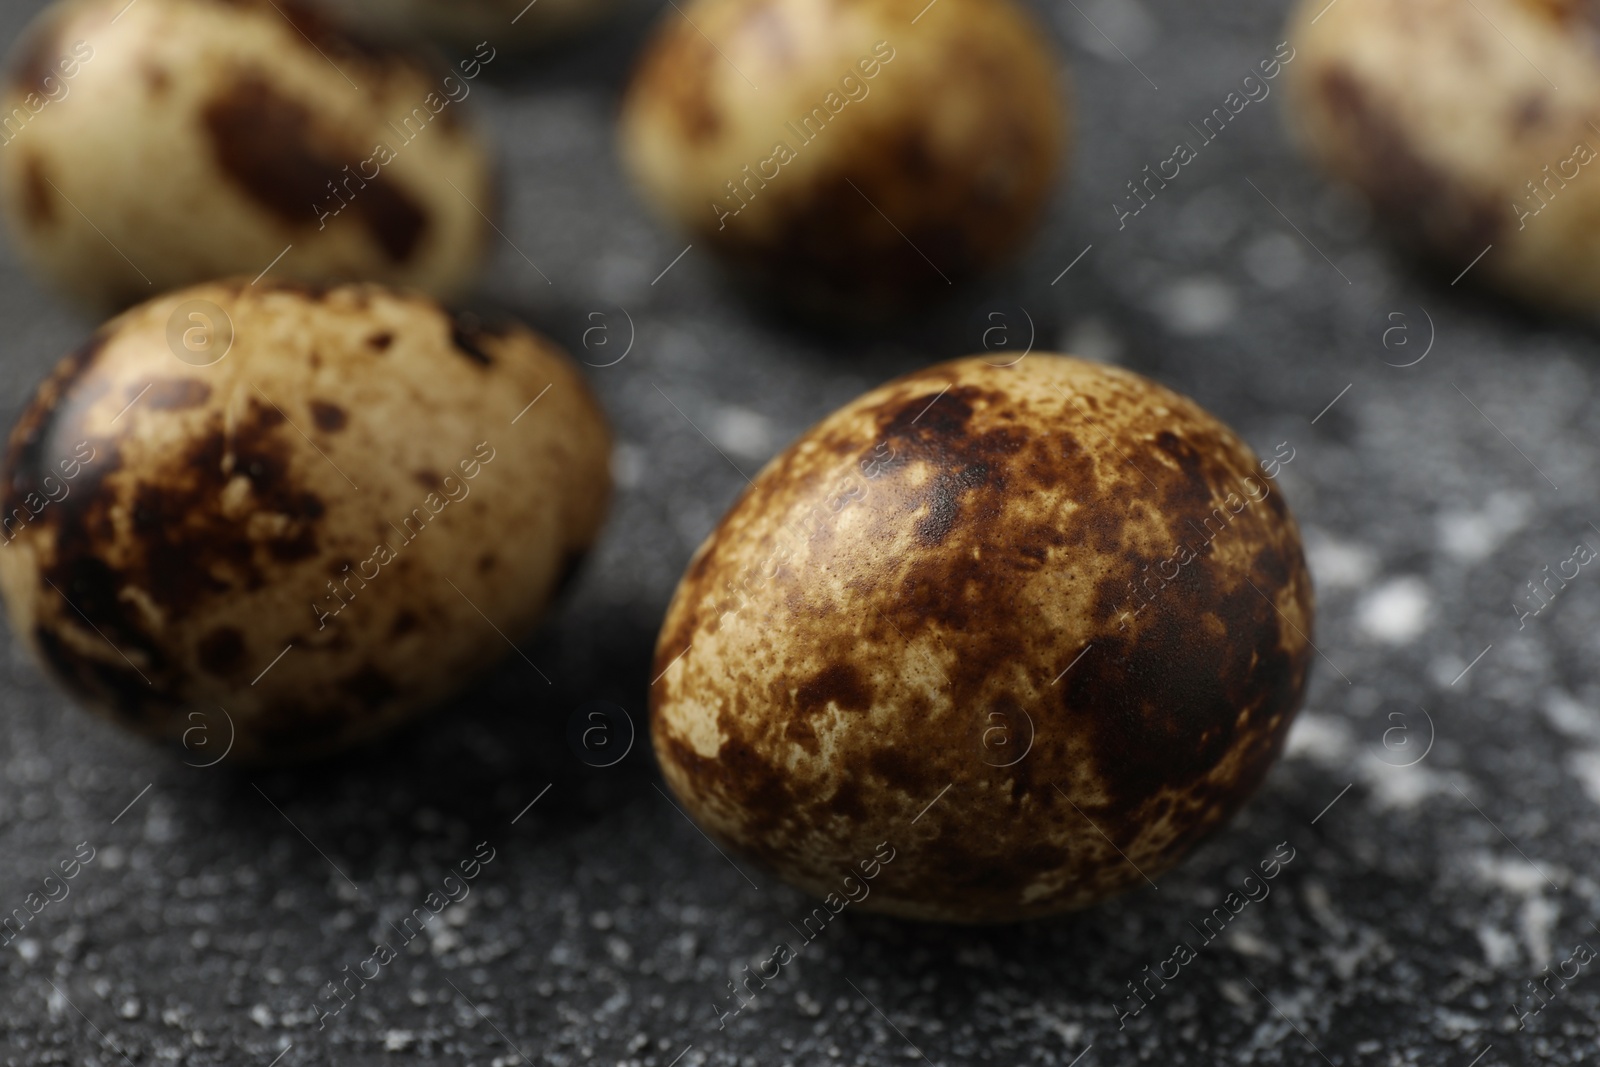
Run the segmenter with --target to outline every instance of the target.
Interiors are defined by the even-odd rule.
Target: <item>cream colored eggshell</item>
[[[1295,524],[1266,468],[1230,430],[1189,400],[1128,371],[1037,353],[1008,368],[972,358],[929,367],[870,391],[826,418],[770,463],[696,553],[671,603],[657,646],[651,722],[655,751],[671,789],[707,831],[812,893],[856,897],[865,864],[885,845],[894,856],[875,875],[860,908],[924,920],[1000,922],[1081,907],[1160,875],[1246,801],[1278,753],[1303,692],[1311,650],[1312,592]],[[1200,551],[1182,563],[1180,546],[1193,541]]]
[[[637,186],[660,213],[793,302],[817,308],[898,306],[1007,258],[1033,229],[1054,186],[1070,131],[1058,67],[1033,22],[1008,0],[944,0],[931,7],[917,0],[700,0],[665,14],[628,87],[621,119],[622,149]],[[793,159],[780,163],[779,143],[791,150]]]
[[[236,730],[233,760],[278,760],[321,754],[377,734],[447,696],[535,625],[558,583],[597,535],[609,489],[607,428],[576,367],[556,346],[519,326],[492,331],[448,314],[427,298],[368,285],[317,291],[266,282],[211,283],[157,298],[109,322],[43,385],[12,433],[6,463],[0,582],[14,630],[89,707],[147,735],[181,742],[200,711],[214,740]],[[171,330],[220,345],[230,321],[233,341],[219,362],[199,367],[174,355]],[[67,478],[72,457],[92,456]]]
[[[1294,132],[1323,167],[1367,196],[1392,232],[1425,249],[1452,278],[1489,249],[1468,276],[1533,303],[1593,315],[1600,298],[1600,133],[1593,124],[1600,111],[1600,37],[1581,4],[1527,0],[1345,0],[1304,0],[1291,21],[1290,38],[1297,56],[1286,68]],[[1589,163],[1573,161],[1578,145],[1588,146]]]
[[[473,279],[484,250],[495,202],[487,153],[467,116],[472,84],[402,53],[361,43],[290,0],[67,0],[44,11],[13,52],[0,115],[9,116],[0,157],[0,211],[24,260],[74,297],[98,309],[120,307],[181,285],[240,272],[252,277],[272,264],[277,275],[310,280],[376,280],[453,296]]]

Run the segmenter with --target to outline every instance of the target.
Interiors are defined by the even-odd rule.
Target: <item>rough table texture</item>
[[[1595,531],[1600,347],[1590,330],[1538,321],[1414,270],[1291,152],[1275,95],[1249,106],[1122,229],[1112,204],[1282,41],[1280,4],[1064,0],[1037,8],[1074,68],[1081,147],[1047,229],[1015,271],[953,296],[937,317],[898,330],[825,336],[765,317],[694,248],[654,282],[686,243],[647,220],[620,180],[610,124],[649,11],[479,88],[504,155],[506,231],[482,299],[521,314],[596,364],[624,360],[587,371],[617,427],[619,495],[604,543],[543,633],[514,656],[453,706],[380,746],[304,770],[249,772],[151,748],[75,710],[6,636],[0,795],[0,910],[21,906],[50,867],[87,842],[95,857],[0,955],[0,1058],[8,1063],[459,1064],[1016,1064],[1442,1064],[1559,1064],[1596,1059],[1600,977],[1592,963],[1520,1030],[1524,983],[1600,939],[1600,682],[1594,671],[1600,580],[1586,571],[1522,625],[1511,604]],[[1065,919],[996,929],[934,928],[843,913],[753,1002],[719,1026],[730,980],[771,953],[812,905],[764,871],[723,857],[661,794],[643,735],[615,766],[590,767],[569,742],[569,720],[594,699],[619,704],[642,732],[654,628],[690,551],[761,463],[811,422],[868,386],[935,358],[979,349],[997,320],[1049,347],[1124,364],[1195,396],[1265,454],[1293,450],[1279,480],[1306,530],[1321,605],[1316,673],[1288,754],[1244,813],[1154,888]],[[91,329],[0,252],[5,404],[9,419],[48,365]],[[356,968],[482,841],[493,851],[467,896],[319,1028],[326,984]],[[1294,859],[1208,944],[1194,928],[1285,841]],[[1127,984],[1162,966],[1182,938],[1199,952],[1134,1016]],[[37,4],[5,3],[0,28],[9,40]]]

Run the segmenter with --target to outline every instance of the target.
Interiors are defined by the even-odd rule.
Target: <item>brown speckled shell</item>
[[[491,231],[481,212],[495,212],[487,149],[468,117],[471,99],[449,104],[444,71],[403,52],[362,42],[292,0],[69,0],[46,8],[12,50],[0,105],[8,119],[0,152],[0,211],[24,260],[74,298],[105,312],[183,285],[272,268],[275,275],[312,281],[369,280],[417,288],[445,298],[461,293],[475,276]]]
[[[970,922],[1006,921],[1082,907],[1160,875],[1247,800],[1279,751],[1306,684],[1313,597],[1294,520],[1247,445],[1195,403],[1128,371],[1037,353],[1008,368],[974,358],[933,366],[874,389],[828,417],[768,465],[696,554],[672,601],[657,645],[651,721],[655,750],[669,785],[705,829],[810,892],[847,894],[840,881],[885,843],[894,851],[858,907],[913,918]]]
[[[216,757],[234,729],[233,761],[282,760],[326,753],[370,737],[443,698],[508,647],[535,624],[556,586],[597,535],[609,490],[609,437],[601,413],[576,368],[555,346],[521,327],[490,328],[446,313],[429,299],[372,286],[309,289],[265,281],[205,284],[140,305],[108,323],[42,385],[11,434],[5,462],[0,582],[13,628],[86,705],[143,734],[180,742],[201,711]],[[169,319],[195,299],[221,307],[232,321],[232,348],[209,367],[180,361],[169,348]]]
[[[1068,136],[1063,83],[1035,25],[1008,0],[804,0],[698,0],[666,14],[626,93],[621,123],[624,154],[639,188],[661,213],[728,257],[740,275],[765,284],[780,298],[806,309],[868,313],[899,310],[1009,256],[1029,234],[1050,195]],[[768,164],[780,143],[795,153],[791,161]],[[714,205],[739,212],[725,218]]]
[[[1392,234],[1423,251],[1452,279],[1493,244],[1468,277],[1529,302],[1594,316],[1600,300],[1600,130],[1600,5],[1570,0],[1393,0],[1302,0],[1289,30],[1296,57],[1285,68],[1293,130],[1320,164],[1368,198]],[[1571,162],[1580,143],[1594,155],[1586,165]]]

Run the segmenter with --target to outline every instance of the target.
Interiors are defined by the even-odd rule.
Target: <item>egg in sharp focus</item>
[[[669,787],[705,830],[810,892],[894,916],[964,922],[1006,921],[1078,908],[1160,876],[1245,802],[1277,756],[1304,690],[1311,650],[1312,592],[1296,526],[1275,480],[1293,450],[1262,462],[1223,424],[1188,399],[1133,373],[1061,356],[1034,354],[1007,368],[974,358],[931,366],[866,393],[821,421],[769,464],[697,551],[671,602],[656,648],[650,719],[655,750]]]
[[[871,318],[899,312],[1009,258],[1034,229],[1053,190],[1068,140],[1068,118],[1058,66],[1030,18],[1007,0],[858,0],[697,0],[665,14],[626,91],[621,118],[622,150],[638,188],[657,211],[777,298],[807,311]]]
[[[375,735],[447,697],[529,631],[598,532],[609,491],[609,435],[601,413],[572,361],[554,345],[519,325],[492,328],[446,312],[426,297],[367,284],[323,289],[269,281],[211,283],[157,298],[112,320],[56,368],[24,410],[9,439],[0,522],[0,585],[14,630],[85,705],[140,733],[186,745],[190,762],[216,757],[229,742],[234,761],[287,760],[330,752]],[[529,685],[547,685],[529,669]]]
[[[1304,0],[1291,20],[1290,37],[1297,56],[1286,68],[1291,120],[1300,141],[1327,171],[1366,197],[1389,232],[1436,261],[1442,277],[1486,284],[1527,302],[1594,317],[1600,297],[1600,129],[1600,30],[1588,5],[1565,0],[1364,0]]]
[[[456,69],[442,69],[400,51],[365,43],[292,0],[69,0],[44,9],[13,49],[0,108],[0,212],[23,259],[61,289],[97,310],[118,309],[171,288],[237,273],[253,276],[271,266],[275,273],[307,280],[374,280],[454,296],[474,278],[488,238],[495,197],[486,147],[469,118],[467,102],[490,52],[456,57]]]
[[[557,42],[603,21],[621,5],[618,0],[480,0],[320,0],[350,22],[386,36],[423,39],[462,49],[485,41],[496,48],[531,49]]]

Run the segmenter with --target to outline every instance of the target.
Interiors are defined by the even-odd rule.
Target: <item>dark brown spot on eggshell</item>
[[[280,220],[294,227],[318,226],[324,213],[352,211],[392,263],[405,263],[417,251],[428,229],[428,217],[423,208],[383,169],[369,179],[352,168],[370,155],[370,147],[334,144],[318,127],[311,107],[280,91],[269,76],[256,70],[237,74],[204,108],[201,119],[217,166],[257,204]]]
[[[1533,130],[1542,125],[1548,115],[1548,104],[1543,94],[1527,94],[1513,109],[1513,125],[1519,134]]]
[[[795,698],[796,707],[804,714],[812,714],[833,706],[846,711],[864,711],[870,706],[871,694],[856,668],[849,664],[835,663],[823,669],[800,686]]]
[[[24,211],[29,222],[36,227],[45,227],[55,220],[54,196],[55,192],[48,178],[42,161],[37,155],[28,155],[22,173]]]
[[[146,86],[153,97],[160,98],[165,97],[171,86],[171,76],[165,68],[153,63],[146,63],[139,68],[141,76]]]
[[[343,407],[331,401],[314,399],[309,402],[314,424],[322,431],[331,433],[343,430],[349,420]]]
[[[1133,374],[1038,352],[1011,369],[973,359],[930,367],[872,391],[822,421],[766,469],[704,544],[676,593],[657,645],[651,728],[666,779],[705,829],[816,893],[828,892],[831,870],[852,867],[885,841],[896,849],[864,907],[917,918],[996,922],[1075,908],[1145,882],[1116,848],[1155,878],[1240,807],[1275,758],[1304,688],[1310,656],[1311,591],[1293,519],[1273,504],[1282,493],[1236,436],[1191,402]],[[1026,755],[1009,758],[1026,730]]]
[[[494,361],[486,347],[489,341],[497,336],[497,330],[487,326],[473,314],[460,312],[452,317],[451,340],[456,350],[473,362],[485,367],[492,366]]]

